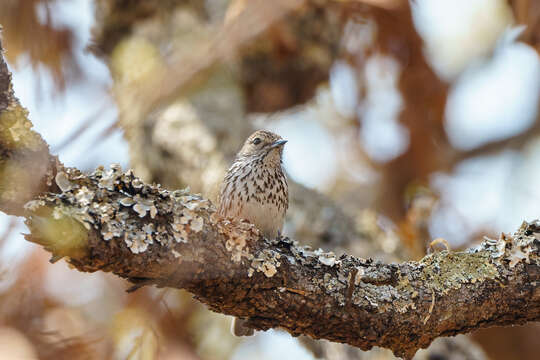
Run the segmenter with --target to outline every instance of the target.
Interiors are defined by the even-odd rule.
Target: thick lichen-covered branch
[[[385,264],[344,255],[340,256],[300,246],[289,239],[263,239],[254,225],[238,220],[217,219],[211,202],[186,190],[168,191],[156,185],[145,184],[130,171],[124,172],[116,166],[86,175],[74,169],[65,169],[48,151],[47,146],[33,130],[25,111],[14,98],[7,69],[0,56],[0,163],[1,167],[0,210],[8,214],[25,215],[30,232],[26,239],[44,245],[53,255],[53,260],[63,257],[81,271],[110,271],[138,285],[150,284],[187,289],[214,311],[249,319],[249,324],[258,329],[282,327],[294,335],[303,334],[368,349],[375,345],[390,348],[398,355],[407,358],[439,336],[451,335],[493,325],[517,324],[540,320],[540,223],[523,224],[514,235],[486,241],[478,248],[456,253],[446,251],[428,256],[420,261],[397,264]]]
[[[187,289],[214,311],[249,319],[249,324],[258,330],[280,327],[295,335],[305,334],[368,349],[375,345],[392,349],[396,355],[410,359],[419,348],[428,346],[436,337],[457,334],[492,325],[519,324],[540,319],[540,222],[526,223],[513,235],[502,236],[497,240],[486,240],[479,247],[463,252],[442,252],[430,255],[417,262],[385,264],[345,255],[341,257],[300,246],[288,238],[270,240],[263,238],[253,225],[243,221],[217,219],[211,202],[186,190],[171,191],[143,183],[129,171],[124,173],[116,165],[109,170],[99,169],[88,176],[70,168],[59,172],[55,180],[62,193],[50,193],[26,204],[27,224],[31,231],[28,240],[42,244],[57,256],[69,256],[68,261],[80,271],[110,271],[137,284],[148,284]]]

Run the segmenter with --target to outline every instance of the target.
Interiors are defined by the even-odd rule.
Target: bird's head
[[[283,151],[283,146],[287,141],[282,139],[279,135],[265,130],[258,130],[248,137],[239,153],[240,156],[245,157],[261,158],[265,162],[276,162],[280,163]]]

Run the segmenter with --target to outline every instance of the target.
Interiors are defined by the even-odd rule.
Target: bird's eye
[[[257,145],[261,143],[261,139],[257,137],[258,138],[256,138],[251,142],[255,145]]]

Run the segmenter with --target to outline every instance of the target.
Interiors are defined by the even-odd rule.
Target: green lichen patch
[[[0,162],[0,198],[2,202],[6,202],[15,201],[20,197],[21,193],[28,192],[28,187],[31,182],[31,179],[24,165],[17,162],[3,159]]]
[[[498,277],[498,272],[496,268],[492,263],[488,253],[482,252],[472,254],[463,252],[451,253],[444,251],[439,253],[433,254],[425,257],[419,262],[424,265],[421,274],[422,278],[430,284],[430,288],[439,292],[445,293],[453,289],[457,289],[466,283],[472,283],[489,279],[494,279]]]
[[[52,253],[54,258],[58,258],[67,257],[75,259],[79,259],[84,258],[87,254],[87,249],[88,231],[80,220],[68,215],[67,213],[58,211],[58,208],[53,209],[46,207],[39,207],[34,214],[28,217],[26,223],[32,234],[28,240],[39,244]]]
[[[5,111],[0,112],[0,143],[3,148],[12,150],[17,149],[26,149],[32,151],[36,151],[40,149],[45,145],[41,137],[35,132],[31,130],[32,124],[28,119],[28,111],[17,103],[13,103],[7,107]]]
[[[159,53],[155,45],[141,37],[135,37],[124,40],[117,45],[111,56],[111,67],[113,76],[122,83],[130,83],[142,81],[152,74],[157,69],[163,67],[163,63],[160,59]]]

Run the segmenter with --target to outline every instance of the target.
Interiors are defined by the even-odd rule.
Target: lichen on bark
[[[215,311],[247,319],[250,326],[263,330],[273,327],[282,327],[294,335],[302,334],[350,344],[366,350],[375,345],[392,349],[396,355],[410,359],[419,348],[428,346],[435,338],[460,333],[487,326],[519,323],[538,320],[540,316],[538,282],[540,278],[540,222],[525,223],[513,236],[505,235],[496,240],[487,239],[478,247],[462,252],[444,251],[429,255],[417,262],[386,264],[371,260],[313,250],[287,238],[265,239],[253,225],[241,221],[218,219],[211,201],[184,191],[169,192],[156,185],[144,184],[129,171],[123,173],[116,165],[109,170],[99,169],[87,176],[69,168],[63,173],[70,185],[65,192],[44,194],[37,201],[48,208],[61,207],[63,213],[76,214],[88,232],[88,256],[68,259],[71,264],[82,271],[111,271],[137,284],[185,288]],[[38,241],[44,235],[35,230],[33,214],[28,214],[33,241]],[[109,225],[115,222],[118,232],[111,232]],[[92,195],[80,196],[81,189]],[[143,204],[142,209],[135,209],[136,204]],[[31,207],[34,212],[41,208]]]

